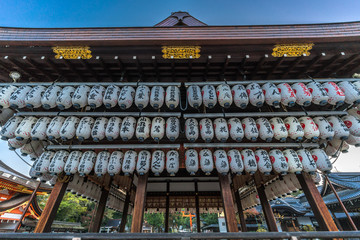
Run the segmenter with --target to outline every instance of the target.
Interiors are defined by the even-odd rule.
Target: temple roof
[[[173,27],[192,26],[206,26],[208,25],[204,23],[192,16],[187,12],[177,11],[179,12],[174,12],[168,17],[162,21],[155,25],[155,27]]]

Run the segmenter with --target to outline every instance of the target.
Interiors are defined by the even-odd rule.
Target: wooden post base
[[[146,201],[146,190],[147,184],[148,174],[144,175],[142,175],[138,177],[138,183],[136,191],[135,199],[134,204],[133,216],[132,220],[131,231],[133,233],[138,233],[142,232],[143,217],[144,213],[144,209]]]

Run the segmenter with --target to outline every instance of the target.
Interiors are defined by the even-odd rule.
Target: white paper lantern
[[[324,150],[320,149],[313,149],[310,151],[315,162],[318,170],[323,172],[328,173],[332,170],[332,164],[329,159],[327,155]]]
[[[180,99],[180,91],[178,87],[176,86],[171,86],[167,87],[165,95],[165,102],[168,108],[171,110],[175,109],[179,105]]]
[[[107,171],[111,177],[112,176],[113,176],[120,173],[124,156],[124,154],[120,151],[113,151],[111,154],[108,165],[107,166]]]
[[[270,123],[274,133],[274,137],[275,139],[280,141],[281,142],[285,142],[287,137],[288,137],[288,132],[286,128],[285,124],[282,119],[278,117],[274,117],[269,120]]]
[[[185,153],[185,163],[186,169],[190,174],[191,175],[196,175],[194,174],[198,171],[199,165],[199,160],[197,151],[193,149],[187,149]]]
[[[77,128],[80,121],[80,119],[74,116],[70,116],[66,118],[60,130],[60,136],[63,141],[66,141],[71,139],[75,137]]]
[[[119,96],[118,103],[121,109],[123,110],[127,109],[131,107],[134,101],[135,91],[135,90],[133,87],[129,86],[124,86],[121,90]]]
[[[315,174],[311,175],[312,180],[313,180],[316,185],[320,183],[321,179],[322,179],[319,173],[317,171]]]
[[[328,144],[335,148],[337,152],[347,153],[349,149],[349,145],[343,140],[338,139],[334,139],[330,141],[329,140]]]
[[[9,100],[9,104],[12,109],[19,109],[24,108],[26,104],[25,99],[27,94],[32,88],[29,86],[27,86],[23,85],[16,89],[11,95]]]
[[[360,137],[360,119],[357,118],[351,115],[346,115],[341,118],[342,120],[348,128],[350,132],[353,136]]]
[[[195,118],[190,118],[185,121],[185,134],[187,139],[191,142],[195,142],[198,138],[199,135],[198,122]]]
[[[158,176],[163,172],[165,165],[165,154],[164,152],[160,150],[157,150],[152,153],[151,166],[151,171],[155,174],[153,175]]]
[[[246,89],[243,85],[237,84],[239,85],[234,85],[232,88],[232,93],[234,102],[236,106],[242,109],[245,109],[247,106],[249,102],[249,98],[247,92],[246,93]]]
[[[285,126],[288,132],[288,136],[292,139],[297,141],[301,141],[303,138],[305,133],[298,119],[294,117],[288,117],[284,119]]]
[[[314,141],[318,139],[320,135],[320,132],[317,125],[316,124],[311,117],[301,117],[300,116],[299,121],[304,131],[304,135],[306,139],[310,139]]]
[[[43,174],[48,172],[49,166],[52,159],[55,154],[53,151],[45,151],[38,159],[36,162],[35,169],[36,176],[40,176]]]
[[[93,128],[95,121],[92,117],[82,117],[80,121],[76,130],[76,135],[79,141],[83,141],[90,138],[92,128]]]
[[[241,142],[244,137],[244,131],[242,127],[242,125],[240,119],[236,118],[232,118],[228,120],[228,127],[230,135],[230,137],[234,140],[238,142]]]
[[[305,106],[306,107],[311,105],[312,97],[311,93],[304,83],[295,83],[291,86],[296,96],[296,103],[301,106]]]
[[[80,176],[84,176],[90,174],[91,171],[93,170],[96,159],[96,153],[93,151],[87,151],[82,154],[79,165],[78,170]]]
[[[51,85],[51,86],[47,88],[43,95],[41,99],[41,103],[44,109],[48,109],[46,110],[53,108],[57,106],[56,104],[56,100],[62,89],[61,88],[61,87],[55,85]]]
[[[52,120],[48,117],[42,117],[38,119],[31,131],[31,139],[34,140],[46,140],[47,135],[46,134],[47,129],[51,121]]]
[[[359,110],[355,108],[352,108],[347,111],[348,113],[349,114],[355,117],[360,119],[360,110]]]
[[[296,99],[296,95],[294,91],[291,86],[287,83],[282,83],[277,85],[279,91],[281,95],[281,103],[285,106],[289,107],[293,107],[295,105]]]
[[[297,153],[303,166],[303,171],[311,174],[315,173],[317,168],[316,169],[316,164],[311,154],[308,150],[304,149],[301,149],[297,151]]]
[[[214,160],[217,171],[222,175],[227,175],[227,174],[229,171],[229,164],[226,152],[223,150],[216,150],[214,153]]]
[[[216,92],[219,104],[221,107],[228,108],[230,107],[233,101],[231,89],[229,85],[225,84],[222,84],[218,86],[217,85]]]
[[[77,173],[78,172],[78,168],[82,154],[82,152],[80,151],[71,151],[69,155],[66,162],[64,167],[64,171],[66,175],[72,175]]]
[[[180,129],[180,122],[178,118],[174,117],[171,117],[167,119],[166,124],[166,135],[169,140],[173,142],[174,141],[179,137]]]
[[[0,112],[0,126],[3,126],[10,118],[14,116],[15,113],[14,110],[13,110],[9,108],[4,108],[6,109],[1,109]]]
[[[346,141],[347,144],[352,145],[356,147],[360,147],[360,137],[356,137],[350,134],[347,140]]]
[[[104,139],[105,137],[105,132],[106,126],[108,122],[108,119],[104,117],[98,117],[95,121],[94,125],[91,131],[91,136],[93,139],[93,141],[98,142]]]
[[[338,149],[334,148],[332,145],[328,144],[325,149],[326,154],[329,156],[333,157],[337,157],[337,155],[342,151],[338,151]]]
[[[255,157],[257,162],[258,170],[265,175],[269,175],[271,173],[272,169],[272,167],[269,155],[265,150],[261,149],[257,149],[255,152]]]
[[[215,87],[212,85],[206,85],[202,87],[202,91],[201,92],[204,106],[211,109],[212,108],[217,104],[217,99]]]
[[[207,149],[202,149],[199,153],[199,157],[201,170],[206,174],[204,175],[210,175],[214,167],[213,156],[211,150]]]
[[[199,108],[201,106],[202,102],[201,90],[199,86],[191,85],[193,86],[189,86],[187,90],[187,95],[188,103],[191,107],[195,108]]]
[[[259,137],[263,140],[267,142],[271,142],[274,135],[274,133],[271,127],[271,125],[269,121],[265,118],[258,118],[256,121],[256,125],[259,132]]]
[[[360,91],[356,88],[354,84],[349,81],[343,81],[338,84],[338,85],[345,95],[345,102],[348,104],[354,104],[356,105],[360,103]]]
[[[18,126],[16,130],[15,131],[15,136],[17,140],[29,139],[31,136],[31,131],[38,119],[36,117],[28,116],[24,118]]]
[[[178,152],[174,150],[171,150],[166,153],[166,169],[170,176],[175,176],[179,169],[179,154]]]
[[[107,151],[102,151],[98,153],[97,156],[94,169],[95,174],[99,177],[100,177],[106,174],[109,160],[110,156],[110,153]]]
[[[164,101],[165,91],[163,87],[159,86],[154,86],[153,88],[152,86],[150,97],[150,104],[154,109],[158,109],[162,107],[164,103]]]
[[[56,152],[50,163],[48,172],[53,175],[57,175],[63,172],[65,164],[69,155],[69,152],[64,150],[60,150]]]
[[[331,126],[334,130],[334,137],[335,139],[346,140],[348,137],[350,133],[350,132],[346,125],[345,124],[339,117],[335,116],[331,116],[327,118],[327,119]]]
[[[205,119],[201,119],[199,123],[200,127],[200,134],[202,139],[206,142],[211,142],[214,136],[214,130],[212,120],[208,118],[203,118]]]
[[[326,119],[325,117],[314,117],[313,120],[317,126],[319,130],[320,133],[319,138],[324,140],[328,140],[329,141],[333,139],[335,133],[333,128],[332,128],[330,124]]]
[[[137,161],[136,170],[139,175],[144,175],[147,173],[148,173],[150,166],[151,153],[150,152],[146,150],[143,150],[139,152]]]
[[[245,171],[251,175],[255,174],[255,171],[256,173],[258,167],[257,166],[257,162],[255,157],[255,153],[250,149],[243,149],[241,152],[241,156],[243,160],[244,163],[244,167]]]
[[[118,104],[118,100],[120,92],[120,88],[118,86],[114,85],[111,85],[107,87],[105,92],[104,95],[103,99],[103,103],[107,109],[113,108],[114,107]]]
[[[242,121],[241,121],[244,132],[245,137],[253,142],[255,142],[257,139],[259,135],[259,133],[256,125],[256,121],[252,118],[247,117],[247,118],[242,119]]]
[[[39,85],[34,87],[27,93],[25,100],[26,107],[29,109],[37,108],[41,107],[41,99],[46,89],[44,86]]]
[[[289,169],[287,170],[291,173],[300,174],[303,169],[303,167],[299,157],[297,153],[297,152],[292,149],[287,149],[283,151],[284,156],[288,164]]]
[[[344,93],[339,87],[336,83],[332,82],[326,82],[322,84],[322,85],[327,93],[328,93],[329,99],[328,98],[328,103],[335,106],[339,106],[344,104],[345,100],[345,95]]]
[[[85,85],[81,85],[77,87],[73,95],[72,99],[72,103],[74,107],[74,108],[79,109],[85,107],[88,103],[88,95],[90,91],[90,87]]]
[[[229,137],[229,132],[227,122],[224,118],[218,118],[214,120],[214,127],[215,135],[218,141],[225,142],[226,142]]]
[[[263,106],[265,99],[265,97],[261,88],[259,84],[255,83],[252,83],[248,85],[247,84],[246,91],[249,97],[250,104],[259,108]]]
[[[136,152],[132,150],[129,150],[125,152],[124,159],[122,167],[122,172],[123,172],[125,176],[129,176],[129,175],[133,174],[133,173],[135,169],[136,164],[137,154]]]
[[[140,117],[138,120],[136,128],[136,138],[141,142],[145,141],[146,139],[150,137],[151,122],[150,118],[146,117]]]
[[[64,110],[70,108],[72,105],[72,96],[74,95],[75,89],[75,88],[71,86],[67,86],[63,88],[56,99],[56,103],[57,107],[61,110]]]
[[[120,137],[121,137],[123,141],[127,141],[133,137],[135,132],[136,123],[136,119],[133,117],[125,117],[123,120],[120,130]]]
[[[9,150],[13,150],[12,151],[16,149],[20,148],[25,145],[28,141],[28,139],[18,140],[15,138],[13,138],[8,140],[8,144]]]
[[[153,118],[151,126],[151,137],[156,141],[154,142],[158,142],[164,137],[165,131],[165,120],[161,117],[156,117],[154,118]]]
[[[315,104],[322,106],[326,105],[328,103],[329,97],[327,92],[324,88],[322,84],[318,82],[312,81],[306,85],[310,92],[312,96],[312,102]]]
[[[135,97],[135,105],[141,110],[145,108],[149,104],[150,92],[150,88],[144,85],[139,85],[136,90]]]
[[[35,149],[36,151],[39,147],[40,143],[40,141],[31,141],[27,143],[20,148],[21,155],[23,156],[34,155],[35,153]]]
[[[32,179],[37,179],[36,171],[35,170],[38,160],[37,158],[33,163],[29,171],[29,175],[31,178]]]
[[[269,151],[269,154],[273,169],[277,172],[283,175],[287,174],[287,173],[289,170],[289,166],[283,153],[278,149],[274,149]]]
[[[244,166],[240,151],[236,149],[232,149],[227,152],[227,154],[228,158],[230,167],[232,173],[239,175],[241,175],[244,170]]]
[[[108,122],[106,128],[105,133],[105,137],[106,135],[107,140],[112,141],[118,138],[120,133],[120,129],[122,122],[122,120],[118,117],[111,117]]]
[[[10,118],[1,129],[0,135],[1,133],[1,139],[3,140],[7,140],[15,137],[15,132],[21,122],[22,122],[23,118],[24,117],[13,116],[15,117]]]
[[[32,145],[30,145],[32,152],[30,153],[29,154],[30,159],[33,161],[39,157],[44,151],[44,146],[45,148],[48,144],[48,142],[46,141],[33,141],[29,143]],[[35,148],[33,143],[36,143]]]
[[[280,105],[281,99],[281,95],[276,85],[272,83],[268,82],[263,85],[262,88],[265,98],[266,103],[270,106],[272,106],[276,107]]]
[[[17,90],[17,87],[16,87],[12,85],[8,85],[3,87],[2,87],[0,91],[0,109],[2,109],[9,108],[10,104],[10,98],[13,92]]]

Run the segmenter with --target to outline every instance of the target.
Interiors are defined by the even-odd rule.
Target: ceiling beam
[[[116,81],[116,80],[112,73],[107,66],[107,65],[103,59],[104,58],[99,57],[98,59],[100,63],[100,64],[103,68],[108,76],[113,80],[111,81]]]
[[[263,64],[268,57],[268,55],[264,55],[266,56],[261,57],[256,66],[254,70],[253,72],[252,70],[251,79],[253,79],[258,73],[258,72],[261,68]]]
[[[76,68],[72,65],[70,61],[66,59],[62,59],[64,64],[73,72],[83,81],[85,80],[85,79]]]
[[[304,55],[301,56],[296,58],[287,69],[285,72],[286,73],[283,73],[282,77],[283,79],[286,78],[289,73],[303,60],[304,56]]]
[[[10,62],[16,67],[17,67],[19,71],[23,71],[24,72],[29,76],[34,79],[36,79],[40,80],[39,78],[35,76],[32,72],[26,69],[24,65],[21,64],[16,60],[9,57],[8,60]]]
[[[314,58],[310,63],[311,64],[307,65],[299,74],[298,73],[296,77],[299,78],[299,77],[303,77],[303,75],[309,71],[312,67],[318,63],[323,56],[324,56],[326,55],[323,54],[319,55],[315,57]]]
[[[333,69],[334,74],[335,73],[342,72],[344,68],[348,67],[348,66],[356,60],[358,59],[359,55],[360,54],[355,54],[353,55],[338,66],[337,68]]]
[[[325,67],[321,67],[323,68],[312,76],[315,77],[321,76],[320,74],[325,72],[328,71],[333,71],[330,69],[332,65],[340,59],[343,55],[342,54],[338,54],[334,56],[329,60],[329,61]]]
[[[98,75],[92,68],[88,62],[87,60],[83,59],[80,60],[83,65],[94,77],[98,82],[100,79]]]
[[[52,75],[48,73],[41,67],[34,61],[29,57],[27,57],[26,56],[25,61],[28,63],[33,67],[44,75],[48,80],[53,81],[54,79],[50,76]]]
[[[284,61],[285,57],[280,57],[282,58],[279,58],[276,62],[274,66],[267,75],[266,78],[267,79],[269,79],[271,76],[277,69],[282,63]]]

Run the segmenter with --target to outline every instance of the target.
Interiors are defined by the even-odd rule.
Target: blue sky
[[[300,0],[296,1],[290,0],[262,0],[231,0],[226,1],[204,0],[159,1],[155,0],[142,1],[130,0],[99,0],[95,1],[87,0],[0,0],[0,26],[17,27],[112,27],[135,26],[152,26],[165,18],[175,11],[187,11],[195,17],[210,25],[243,25],[276,24],[315,23],[353,21],[360,21],[360,0]]]

